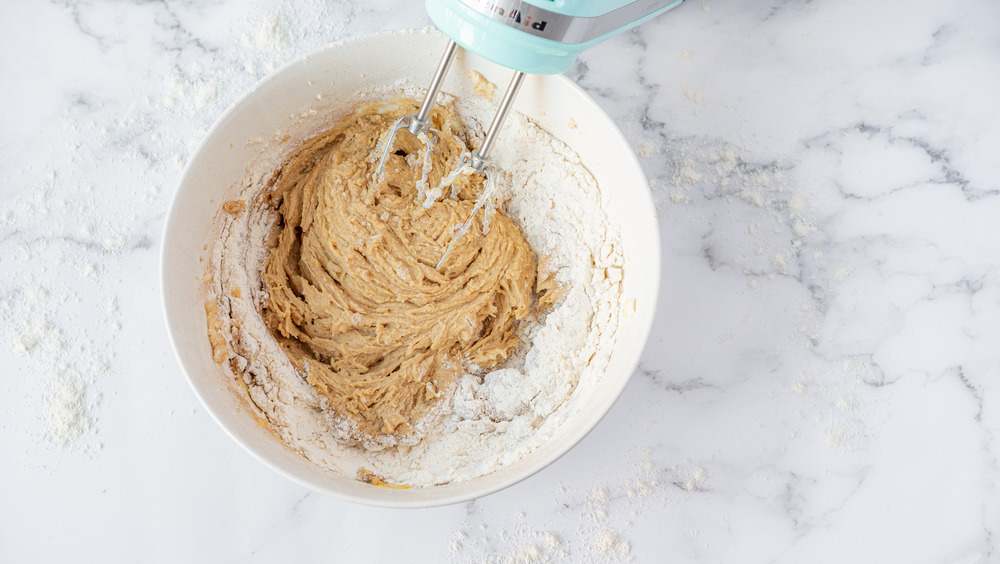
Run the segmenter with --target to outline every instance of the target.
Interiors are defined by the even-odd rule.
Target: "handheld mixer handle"
[[[684,0],[426,0],[427,12],[438,28],[463,47],[495,63],[523,72],[537,74],[557,74],[567,70],[581,51],[681,4]]]

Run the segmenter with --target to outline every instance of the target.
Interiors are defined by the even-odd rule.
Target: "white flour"
[[[523,348],[503,368],[482,376],[462,375],[454,396],[443,403],[438,413],[424,420],[425,439],[413,446],[372,451],[339,443],[336,437],[341,435],[322,412],[317,394],[289,362],[260,319],[258,309],[263,300],[259,274],[266,255],[263,245],[274,219],[263,213],[220,217],[220,237],[212,249],[213,291],[224,319],[222,331],[233,351],[238,351],[237,372],[243,372],[251,398],[285,442],[320,466],[353,477],[362,465],[389,482],[426,486],[460,481],[483,475],[519,460],[543,444],[588,395],[606,368],[619,324],[623,259],[619,233],[610,223],[603,208],[604,196],[576,154],[519,114],[510,115],[494,152],[494,163],[503,174],[500,190],[509,216],[521,227],[531,247],[548,262],[562,288],[565,297],[545,318],[522,334]],[[482,124],[492,116],[493,106],[470,95],[455,103],[470,129],[481,136]],[[239,196],[252,202],[261,186],[249,181]],[[234,287],[252,299],[229,299]],[[236,319],[242,330],[234,330],[230,321]],[[269,172],[264,165],[255,174]]]
[[[17,289],[8,298],[0,299],[0,313],[7,323],[0,324],[0,346],[6,345],[27,368],[26,373],[42,377],[34,377],[31,382],[41,384],[37,393],[11,390],[24,396],[24,402],[17,408],[28,408],[33,412],[20,414],[31,421],[30,433],[40,444],[79,454],[94,455],[102,448],[97,428],[98,414],[102,397],[96,384],[109,376],[109,361],[112,357],[106,345],[99,345],[85,336],[65,328],[76,321],[70,305],[82,301],[72,285],[49,280],[46,286],[34,285]],[[111,311],[113,323],[119,323],[118,311]]]

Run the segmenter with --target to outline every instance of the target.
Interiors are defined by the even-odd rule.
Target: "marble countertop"
[[[233,443],[199,405],[171,351],[159,305],[158,261],[164,216],[184,162],[205,131],[224,109],[275,67],[340,38],[381,30],[428,25],[419,1],[62,1],[1,3],[4,87],[0,92],[0,355],[4,376],[0,403],[1,479],[0,561],[105,561],[540,562],[838,562],[977,563],[998,561],[1000,390],[1000,118],[1000,4],[983,0],[947,2],[771,0],[739,3],[697,0],[586,52],[569,73],[619,124],[645,165],[661,223],[664,279],[655,324],[637,373],[609,415],[580,445],[542,472],[505,491],[460,505],[424,510],[390,510],[353,505],[310,492],[269,470]]]

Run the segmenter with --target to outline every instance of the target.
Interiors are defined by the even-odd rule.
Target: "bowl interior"
[[[213,220],[221,202],[232,197],[248,167],[260,154],[259,139],[272,139],[315,110],[317,115],[354,108],[360,92],[426,87],[448,39],[433,30],[379,33],[343,41],[291,63],[261,82],[253,91],[227,111],[206,136],[186,167],[167,220],[162,256],[163,304],[173,345],[192,386],[214,418],[239,443],[268,466],[303,485],[345,499],[374,505],[419,507],[452,503],[477,497],[508,486],[543,468],[578,442],[599,421],[620,394],[637,363],[652,321],[659,282],[659,240],[654,210],[641,167],[614,123],[583,91],[563,76],[529,76],[523,85],[514,107],[575,150],[596,178],[606,196],[609,220],[621,226],[624,257],[623,303],[635,303],[635,314],[624,315],[609,365],[592,395],[550,440],[528,456],[491,474],[456,484],[400,490],[374,487],[321,469],[299,455],[254,421],[244,394],[213,360],[207,337],[202,278],[209,260],[204,247],[211,237]],[[468,73],[475,68],[502,90],[512,72],[468,53],[458,55],[442,90],[459,96],[472,94]]]

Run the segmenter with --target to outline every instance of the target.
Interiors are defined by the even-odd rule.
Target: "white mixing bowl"
[[[162,258],[163,304],[173,346],[191,384],[209,412],[235,441],[276,471],[309,488],[355,502],[394,507],[424,507],[465,501],[505,488],[537,472],[569,450],[595,426],[619,396],[637,364],[652,323],[659,284],[659,233],[646,179],[635,156],[614,123],[580,88],[563,76],[528,76],[514,107],[576,151],[609,198],[607,213],[611,222],[620,225],[624,252],[623,304],[635,303],[634,313],[625,313],[609,363],[593,394],[548,441],[526,457],[492,473],[460,483],[424,488],[384,489],[324,470],[292,451],[272,433],[256,423],[243,392],[213,359],[206,331],[205,295],[202,284],[208,258],[204,249],[211,237],[213,220],[221,203],[234,195],[250,164],[261,158],[262,140],[275,139],[275,133],[302,128],[303,121],[353,109],[359,93],[377,89],[426,88],[447,40],[434,30],[375,34],[343,41],[293,62],[268,77],[218,119],[188,163],[173,201],[165,227]],[[474,68],[502,89],[512,72],[465,52],[456,59],[442,90],[455,93],[469,91],[468,73]],[[302,139],[286,140],[288,150]]]

